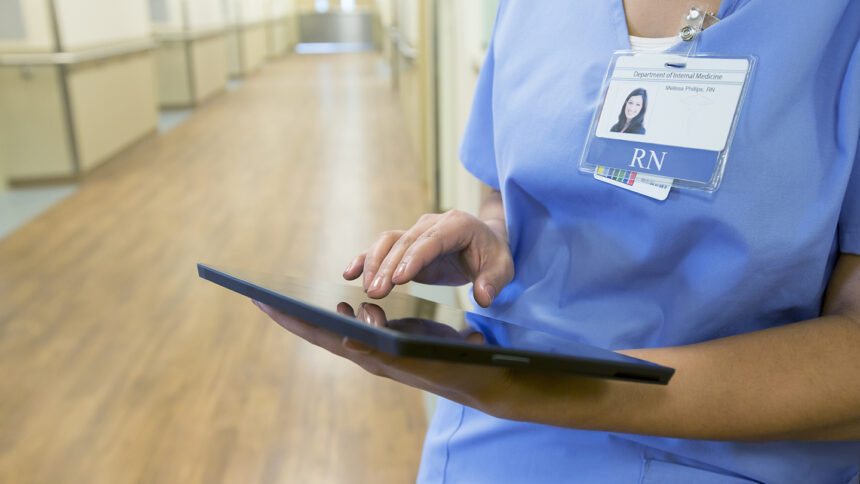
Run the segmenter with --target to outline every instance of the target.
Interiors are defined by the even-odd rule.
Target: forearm
[[[497,190],[487,187],[488,193],[484,198],[481,207],[479,211],[478,218],[486,223],[492,230],[498,234],[505,240],[507,240],[507,233],[504,208],[501,193]]]
[[[667,386],[519,373],[511,373],[504,395],[498,395],[488,401],[487,410],[507,418],[567,427],[683,438],[713,440],[860,440],[860,359],[856,356],[860,341],[860,323],[850,317],[834,315],[760,331],[682,347],[623,351],[629,355],[676,368],[676,374]]]

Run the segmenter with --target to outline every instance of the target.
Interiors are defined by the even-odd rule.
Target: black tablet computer
[[[531,331],[528,338],[511,337],[522,333],[523,327],[475,313],[464,311],[402,293],[394,292],[382,299],[374,300],[367,297],[362,288],[347,284],[327,283],[284,276],[248,273],[198,264],[198,274],[202,278],[326,329],[348,337],[386,353],[398,356],[504,367],[543,372],[558,372],[593,377],[659,384],[667,384],[674,373],[673,369],[560,337]],[[486,344],[468,343],[455,328],[465,325],[483,334]],[[372,314],[374,325],[363,322]]]

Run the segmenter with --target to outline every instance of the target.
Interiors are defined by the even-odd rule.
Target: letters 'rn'
[[[661,152],[660,157],[654,150],[645,150],[641,148],[635,148],[632,159],[629,166],[634,167],[638,166],[640,168],[647,169],[651,169],[652,163],[656,166],[657,171],[661,171],[667,152]],[[647,160],[647,165],[643,165],[643,158],[650,153],[650,155]]]

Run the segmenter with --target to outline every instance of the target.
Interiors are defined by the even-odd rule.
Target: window
[[[21,6],[18,0],[0,0],[0,39],[26,39],[26,34],[24,26]]]

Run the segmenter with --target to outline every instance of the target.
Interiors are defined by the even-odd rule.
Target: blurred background
[[[0,483],[410,482],[415,478],[433,397],[369,374],[284,332],[243,298],[196,277],[196,262],[332,281],[383,230],[409,227],[422,213],[456,208],[475,213],[482,196],[482,186],[459,165],[457,152],[495,16],[498,0],[0,0]],[[410,285],[403,290],[455,306],[471,307],[466,289]]]

